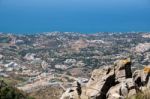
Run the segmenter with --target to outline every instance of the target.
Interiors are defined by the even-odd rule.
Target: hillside
[[[8,85],[2,80],[0,80],[0,99],[33,99],[35,98],[28,97],[27,94],[26,94],[23,92],[14,87]]]
[[[99,90],[102,86],[98,86],[98,85],[95,81],[93,85],[90,85],[93,75],[100,75],[100,78],[94,78],[101,83],[105,84],[105,79],[110,76],[114,79],[111,80],[113,81],[110,87],[117,85],[120,86],[121,84],[115,81],[116,77],[120,75],[124,75],[128,74],[130,79],[129,81],[132,80],[134,72],[138,70],[143,70],[145,66],[150,66],[150,41],[149,32],[119,33],[105,33],[86,34],[67,32],[50,32],[46,33],[32,35],[20,35],[0,33],[0,79],[4,80],[9,86],[14,86],[20,90],[32,96],[36,99],[49,99],[50,96],[53,99],[59,99],[63,93],[65,91],[72,86],[77,86],[72,84],[77,81],[83,84],[80,86],[85,90],[86,87],[90,96]],[[117,61],[122,60],[131,57],[131,63],[127,74],[124,69],[116,74],[117,71],[113,72],[115,65],[117,70],[119,68]],[[98,90],[93,90],[90,92],[87,86],[92,86]],[[103,91],[106,94],[101,96],[107,97],[107,91],[109,90],[109,86],[108,89]],[[106,71],[107,72],[113,73],[109,75],[106,75]],[[117,62],[114,64],[115,60]],[[123,78],[124,80],[127,78]]]

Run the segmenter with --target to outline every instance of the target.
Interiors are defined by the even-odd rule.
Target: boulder
[[[133,77],[132,77],[137,87],[140,87],[148,85],[149,87],[150,77],[150,72],[145,72],[144,68],[143,70],[137,70],[133,73]]]
[[[111,87],[115,84],[115,77],[113,69],[108,67],[109,68],[97,69],[92,72],[92,75],[89,81],[86,86],[86,95],[91,99],[105,99],[106,97],[106,95],[108,91],[110,88]]]
[[[128,78],[127,80],[126,78],[125,84],[127,85],[128,91],[128,95],[126,96],[130,97],[134,95],[138,92],[139,88],[136,88],[136,86],[132,78]]]
[[[69,99],[74,97],[73,94],[74,90],[69,88],[69,89],[66,90],[62,95],[60,99]]]
[[[77,82],[75,82],[72,84],[72,88],[69,88],[65,91],[60,99],[81,99],[82,89],[81,88],[81,84],[80,83],[76,81]]]
[[[136,93],[135,85],[132,78],[128,78],[127,80],[126,78],[126,81],[120,83],[110,88],[110,89],[107,94],[107,99],[126,99],[128,97],[135,95]]]
[[[117,60],[114,64],[115,73],[116,79],[118,82],[121,82],[126,80],[126,78],[132,78],[131,64],[131,59],[129,58],[121,60]]]
[[[110,88],[107,94],[107,99],[124,99],[125,97],[123,95],[128,93],[128,90],[126,84],[125,84],[119,83],[121,84],[118,84]]]
[[[86,87],[87,89],[86,89],[86,95],[89,96],[90,99],[106,99],[106,95],[111,87],[115,86],[115,85],[118,86],[119,88],[121,87],[121,88],[123,88],[123,90],[128,90],[128,88],[127,88],[125,86],[123,87],[123,85],[126,85],[126,83],[125,84],[122,84],[122,82],[125,82],[127,78],[128,79],[128,78],[132,78],[132,71],[131,71],[131,61],[130,58],[124,59],[123,60],[119,60],[114,63],[114,66],[111,66],[111,67],[106,67],[107,68],[97,69],[92,72],[92,75],[88,83],[88,82]],[[124,97],[118,94],[119,95],[115,94],[115,96],[119,96],[119,99],[121,97],[123,98]],[[132,81],[132,84],[130,84],[129,81],[128,84],[131,86],[131,85],[134,86]],[[113,87],[112,90],[114,90]],[[126,92],[126,93],[129,93],[129,92]],[[118,85],[120,85],[120,87]],[[118,84],[118,85],[115,84]],[[113,91],[111,92],[112,93]],[[120,83],[120,84],[119,83]],[[122,86],[121,85],[122,85]],[[126,89],[125,88],[126,88]],[[116,90],[116,89],[115,90]],[[113,95],[114,95],[114,94]],[[108,95],[109,96],[109,95]],[[126,95],[125,96],[126,96]],[[112,96],[111,97],[112,97]]]

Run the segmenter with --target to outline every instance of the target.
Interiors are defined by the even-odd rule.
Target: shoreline
[[[5,34],[18,35],[36,35],[49,34],[56,34],[54,33],[63,34],[81,34],[86,35],[99,34],[133,34],[133,33],[137,34],[138,32],[138,34],[143,33],[150,33],[150,31],[140,31],[136,32],[132,31],[126,32],[70,32],[56,31],[51,31],[49,32],[29,32],[31,33],[25,32],[17,32],[19,33],[13,32],[0,32],[0,34]]]

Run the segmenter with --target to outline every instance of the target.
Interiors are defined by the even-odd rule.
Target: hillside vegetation
[[[2,80],[0,80],[0,99],[35,99],[31,97],[29,97],[23,92],[13,87],[8,85]]]

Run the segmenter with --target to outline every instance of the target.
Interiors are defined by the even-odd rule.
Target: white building
[[[35,55],[37,55],[32,53],[27,53],[24,58],[24,59],[29,60],[34,60],[35,59]]]
[[[7,67],[5,68],[10,67],[17,67],[18,65],[18,64],[14,62],[10,62],[10,63],[4,65],[4,67]]]
[[[67,66],[65,65],[55,65],[55,68],[58,69],[66,70],[67,68]]]
[[[76,63],[76,60],[74,59],[66,59],[64,63],[68,63],[66,64],[72,63],[70,64]]]

